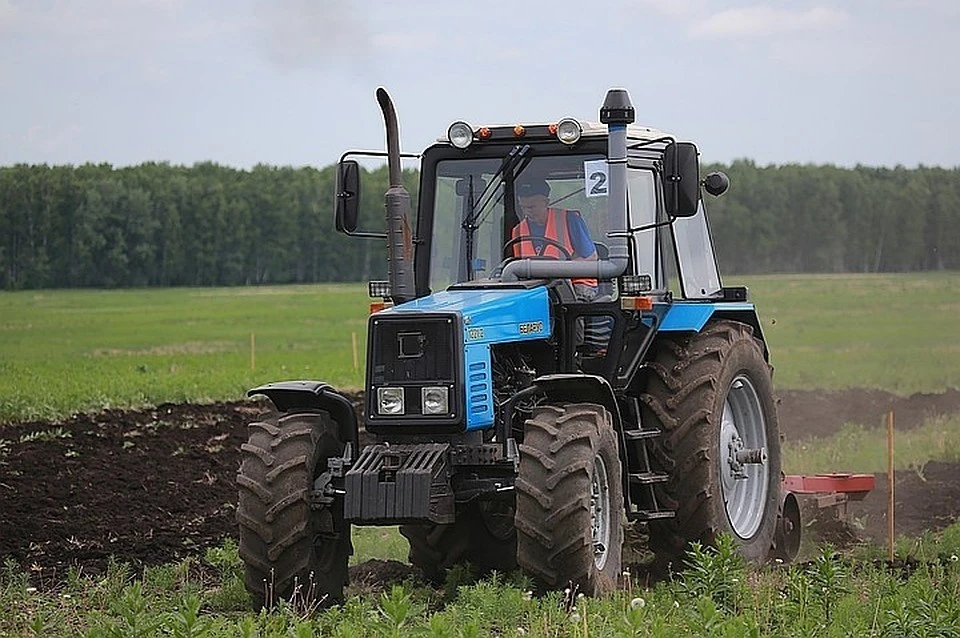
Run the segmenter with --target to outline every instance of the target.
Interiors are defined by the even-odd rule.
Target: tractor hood
[[[461,317],[464,344],[493,344],[547,338],[551,333],[548,291],[544,286],[529,289],[505,289],[449,290],[440,292],[387,309],[378,313],[391,315],[422,312],[453,312]]]

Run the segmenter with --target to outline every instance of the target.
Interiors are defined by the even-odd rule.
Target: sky
[[[402,151],[419,153],[458,119],[480,125],[556,120],[568,116],[595,121],[607,88],[627,88],[640,122],[697,143],[705,161],[727,162],[746,157],[762,165],[787,163],[885,166],[960,165],[960,0],[795,0],[742,2],[733,0],[482,0],[0,0],[0,165],[20,163],[133,165],[152,160],[188,165],[204,160],[247,169],[255,164],[328,166],[346,149],[384,149],[383,122],[373,93],[381,85],[391,93],[399,115]]]

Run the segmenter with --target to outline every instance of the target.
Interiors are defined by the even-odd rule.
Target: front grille
[[[413,427],[420,425],[430,427],[463,423],[462,398],[462,338],[459,317],[454,314],[426,313],[398,313],[370,317],[368,347],[367,402],[367,423],[376,426],[404,425],[404,432],[414,433]],[[422,415],[421,388],[429,386],[447,386],[451,410],[444,415]],[[377,410],[377,389],[388,386],[404,388],[404,415],[380,415]]]
[[[398,318],[389,320],[385,318],[373,319],[371,327],[371,380],[374,387],[389,384],[403,384],[415,382],[452,382],[454,378],[454,344],[456,322],[452,316],[427,319]]]

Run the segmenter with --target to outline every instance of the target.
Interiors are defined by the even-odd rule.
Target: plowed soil
[[[235,482],[240,446],[246,439],[246,426],[264,407],[258,403],[242,402],[205,405],[162,405],[154,409],[79,415],[62,422],[35,422],[0,425],[0,560],[12,559],[50,583],[64,576],[69,565],[81,565],[86,574],[102,571],[110,555],[138,567],[165,563],[216,545],[238,533],[235,518],[237,494]],[[898,430],[919,425],[928,415],[960,413],[960,391],[900,398],[878,391],[856,390],[832,393],[782,392],[780,409],[782,430],[787,439],[827,435],[848,420],[880,428],[884,414],[892,407],[896,411]],[[896,533],[916,534],[923,530],[939,530],[955,521],[960,511],[960,465],[929,463],[923,472],[899,472],[895,490],[897,506]],[[878,489],[861,502],[850,505],[850,514],[869,523],[881,542],[885,541],[886,478],[878,475]],[[355,578],[376,580],[376,572],[394,573],[400,565],[373,561],[353,569]]]

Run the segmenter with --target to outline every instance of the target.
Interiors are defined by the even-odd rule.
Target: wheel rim
[[[610,537],[610,499],[606,468],[602,457],[598,455],[594,461],[594,470],[591,485],[591,516],[592,540],[595,564],[598,570],[603,570],[607,559]]]
[[[744,375],[739,375],[733,380],[724,403],[719,440],[720,475],[725,511],[734,533],[742,539],[749,539],[758,532],[764,518],[769,487],[770,469],[766,459],[767,441],[765,420],[759,397],[750,379]]]

